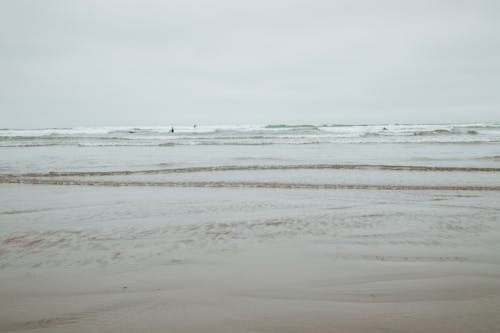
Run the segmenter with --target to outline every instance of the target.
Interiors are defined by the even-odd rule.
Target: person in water
[[[170,132],[173,133],[174,133],[174,127],[171,127]]]

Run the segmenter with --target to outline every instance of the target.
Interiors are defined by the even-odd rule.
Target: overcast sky
[[[234,0],[157,0],[59,0],[1,0],[0,5],[0,128],[59,127],[109,125],[133,125],[283,123],[385,123],[408,122],[428,123],[447,122],[500,121],[500,1],[378,0],[250,0],[246,1]]]

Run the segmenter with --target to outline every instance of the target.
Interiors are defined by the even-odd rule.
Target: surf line
[[[159,182],[135,181],[124,182],[114,181],[71,180],[67,179],[49,179],[14,177],[0,177],[0,183],[9,184],[51,185],[72,186],[90,186],[113,187],[123,187],[127,186],[134,187],[163,187],[208,188],[247,188],[280,189],[294,189],[337,190],[378,190],[401,191],[500,191],[500,186],[465,186],[443,185],[402,185],[380,184],[336,184],[330,183],[326,184],[302,183],[262,182],[236,182],[214,181],[199,181],[177,182],[173,181]]]
[[[282,170],[298,170],[303,169],[318,170],[322,169],[341,170],[352,170],[375,169],[387,171],[411,171],[434,172],[500,172],[500,168],[488,167],[458,167],[436,166],[404,165],[363,164],[298,164],[296,165],[228,165],[201,167],[170,168],[164,169],[130,170],[100,171],[63,171],[40,173],[27,173],[18,175],[10,174],[5,174],[0,176],[13,177],[60,177],[83,176],[113,176],[118,175],[151,174],[184,173],[209,172],[236,171]]]

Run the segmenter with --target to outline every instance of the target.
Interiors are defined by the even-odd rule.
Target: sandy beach
[[[0,327],[3,332],[215,332],[360,332],[364,331],[387,332],[496,332],[500,327],[500,262],[498,244],[500,237],[498,191],[402,191],[386,190],[232,189],[56,186],[4,184],[0,187],[4,198],[9,197],[2,210]]]

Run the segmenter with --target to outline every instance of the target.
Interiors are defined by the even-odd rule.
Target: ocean
[[[198,166],[259,164],[274,164],[365,163],[388,164],[392,163],[441,165],[496,166],[500,158],[498,147],[500,140],[500,124],[387,125],[275,125],[253,126],[175,126],[173,134],[170,127],[91,127],[52,129],[0,129],[0,147],[3,157],[0,161],[0,171],[4,173],[87,170],[123,170],[152,169],[181,166]]]
[[[500,124],[494,123],[479,123],[473,124],[406,125],[402,124],[372,125],[249,125],[233,126],[227,125],[201,126],[195,126],[117,127],[89,127],[34,129],[0,129],[0,147],[27,147],[50,146],[56,145],[85,147],[90,146],[158,146],[191,145],[261,145],[284,144],[298,145],[305,144],[350,143],[498,143],[500,139]],[[175,132],[171,133],[173,127]]]

